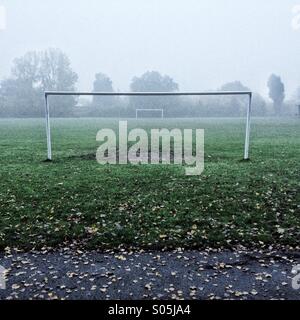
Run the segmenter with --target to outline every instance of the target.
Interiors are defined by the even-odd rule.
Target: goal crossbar
[[[246,133],[245,137],[244,154],[244,160],[249,160],[250,138],[251,121],[252,101],[252,91],[218,91],[196,92],[120,92],[116,93],[106,92],[82,92],[60,91],[45,91],[45,109],[46,123],[47,145],[47,159],[52,162],[52,142],[51,138],[50,115],[49,101],[48,98],[50,96],[224,96],[245,95],[249,97],[249,102],[247,108]]]

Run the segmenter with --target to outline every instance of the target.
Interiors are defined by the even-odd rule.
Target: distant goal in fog
[[[136,109],[136,119],[151,118],[158,118],[163,119],[164,117],[164,109]]]

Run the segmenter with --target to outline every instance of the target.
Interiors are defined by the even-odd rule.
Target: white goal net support
[[[252,92],[248,91],[218,91],[214,92],[210,91],[206,92],[129,92],[131,93],[123,92],[119,93],[101,92],[76,92],[54,91],[45,91],[45,109],[46,123],[47,145],[47,160],[52,161],[52,147],[51,132],[50,119],[49,96],[99,96],[106,97],[110,96],[127,97],[133,96],[140,97],[156,97],[185,96],[243,96],[248,96],[247,114],[245,135],[244,154],[244,160],[249,160],[250,138],[251,121],[252,99]]]
[[[142,114],[147,114],[150,119],[150,114],[151,115],[155,114],[157,116],[152,116],[151,118],[159,118],[163,119],[164,117],[164,109],[136,109],[136,119],[143,118]]]

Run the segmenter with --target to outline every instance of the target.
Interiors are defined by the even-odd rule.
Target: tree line
[[[70,60],[67,55],[57,48],[39,52],[33,51],[27,53],[23,56],[14,60],[10,77],[0,82],[0,117],[40,117],[44,115],[44,97],[43,92],[47,90],[62,91],[75,91],[78,78],[77,73],[72,69]],[[195,98],[179,97],[133,97],[127,98],[94,96],[92,100],[77,99],[71,96],[65,97],[51,97],[51,113],[53,117],[97,116],[102,117],[134,117],[136,109],[163,109],[166,117],[209,117],[244,116],[246,112],[246,102],[245,97],[199,97]],[[260,94],[254,92],[253,101],[253,114],[259,116],[293,114],[295,103],[289,103],[285,101],[285,87],[280,77],[276,75],[271,75],[267,83],[272,104],[267,103]],[[130,91],[135,92],[175,92],[179,90],[179,85],[169,75],[162,75],[156,71],[149,71],[140,76],[133,78],[130,85]],[[102,73],[96,73],[92,92],[115,92],[112,81],[109,76]],[[238,80],[224,85],[217,90],[232,91],[251,91]]]

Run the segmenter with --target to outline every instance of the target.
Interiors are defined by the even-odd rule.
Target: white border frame
[[[51,135],[50,116],[48,96],[53,96],[210,96],[217,95],[215,96],[246,95],[249,97],[249,102],[247,110],[246,133],[245,137],[244,154],[244,160],[249,160],[250,138],[251,122],[252,100],[252,95],[253,95],[251,91],[222,91],[194,92],[126,92],[118,93],[96,92],[78,92],[56,91],[45,91],[45,109],[46,123],[47,145],[47,160],[52,162],[52,146]]]

